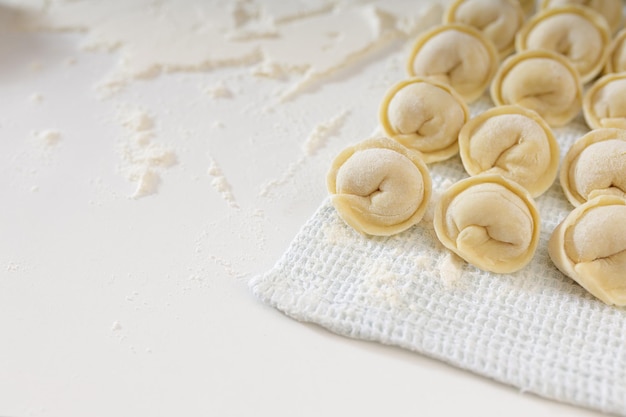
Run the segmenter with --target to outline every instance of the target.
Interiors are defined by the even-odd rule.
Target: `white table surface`
[[[485,416],[592,416],[596,413],[537,397],[401,349],[340,337],[314,325],[299,323],[258,302],[247,289],[248,279],[271,268],[301,226],[326,196],[324,173],[335,154],[344,147],[365,137],[376,127],[376,109],[385,89],[402,74],[402,45],[394,44],[358,67],[352,67],[311,88],[287,104],[266,108],[282,81],[255,79],[243,68],[169,74],[130,83],[124,90],[103,100],[94,87],[119,59],[114,53],[80,51],[80,34],[18,32],[3,27],[0,41],[0,416],[416,416],[478,415]],[[122,175],[120,148],[128,139],[117,114],[124,108],[142,109],[155,120],[154,142],[174,149],[178,163],[162,171],[158,193],[132,200],[135,185]],[[345,122],[314,155],[305,156],[301,146],[315,127],[346,111]],[[231,187],[235,208],[213,187],[208,168],[215,160]],[[234,98],[212,98],[202,88],[223,81],[232,87]],[[62,134],[57,144],[44,144],[32,131],[56,129]]]

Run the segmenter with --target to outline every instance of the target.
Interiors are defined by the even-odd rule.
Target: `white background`
[[[305,221],[326,197],[324,174],[337,151],[368,136],[375,127],[378,102],[389,85],[402,76],[403,45],[396,43],[364,62],[340,72],[285,105],[271,104],[282,81],[254,79],[245,68],[162,75],[154,79],[136,81],[111,97],[101,98],[95,87],[115,64],[116,54],[80,51],[80,34],[14,32],[3,25],[0,36],[0,416],[257,416],[414,415],[552,416],[560,412],[572,416],[590,416],[596,413],[542,399],[407,351],[337,336],[316,326],[295,322],[251,297],[246,281],[270,268]],[[145,111],[155,122],[153,141],[176,151],[178,164],[161,171],[162,182],[156,194],[131,200],[136,185],[123,176],[124,161],[119,150],[129,139],[118,118],[129,108]],[[315,153],[308,157],[301,148],[314,128],[347,111],[346,120]],[[214,188],[208,170],[214,160],[230,186],[236,208]],[[62,138],[53,146],[45,143],[32,132],[57,128]],[[205,92],[207,85],[229,85],[233,98],[214,98]]]

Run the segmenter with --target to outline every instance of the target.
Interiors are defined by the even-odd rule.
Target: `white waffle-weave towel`
[[[327,199],[304,226],[272,270],[251,280],[250,285],[256,297],[298,320],[317,323],[338,334],[402,347],[546,397],[610,413],[626,416],[626,309],[607,306],[590,295],[554,267],[547,253],[547,242],[553,229],[573,209],[566,200],[557,181],[548,192],[536,200],[542,217],[541,240],[533,261],[521,271],[511,274],[494,274],[481,271],[450,254],[438,241],[434,232],[431,214],[411,229],[395,236],[368,238],[361,236],[344,223]],[[451,183],[467,176],[458,158],[431,166],[434,190],[439,193]],[[580,117],[575,123],[555,131],[564,155],[572,142],[587,131]]]

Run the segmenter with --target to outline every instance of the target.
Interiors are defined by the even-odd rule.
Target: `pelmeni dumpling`
[[[622,0],[543,0],[541,3],[541,8],[544,9],[571,5],[587,7],[594,10],[602,15],[606,20],[612,32],[616,32],[622,24],[622,6],[623,8]]]
[[[611,128],[603,128],[591,131],[580,138],[571,146],[562,163],[560,174],[560,183],[569,202],[574,206],[578,206],[599,195],[614,195],[626,199],[626,130]]]
[[[501,58],[513,52],[515,45],[515,36],[517,32],[523,25],[525,18],[525,14],[520,4],[517,0],[457,0],[449,5],[444,16],[444,23],[459,23],[466,24],[475,28],[482,32],[487,38],[493,42],[497,49]]]
[[[497,69],[498,63],[498,54],[494,45],[481,32],[467,25],[455,24],[448,24],[438,26],[431,30],[424,33],[416,40],[409,57],[407,71],[410,76],[418,76],[427,77],[450,85],[468,102],[474,101],[483,94]]]
[[[595,82],[587,91],[583,99],[583,114],[588,125],[591,129],[595,129],[603,127],[612,127],[626,129],[626,73],[607,74]]]
[[[526,16],[528,16],[534,13],[535,9],[535,0],[518,0],[518,1],[524,12]]]
[[[429,163],[446,159],[458,153],[458,135],[461,128],[469,118],[469,111],[463,100],[454,90],[451,86],[421,77],[416,77],[396,84],[386,93],[379,110],[379,119],[381,125],[388,136],[407,147],[421,152],[425,162]]]
[[[556,8],[546,9],[529,20],[518,33],[516,39],[516,49],[520,51],[540,49],[550,50],[565,56],[579,72],[583,84],[593,79],[602,69],[607,59],[611,40],[610,30],[603,16],[588,8],[573,6],[565,6]]]
[[[425,163],[421,160],[420,155],[387,138],[366,140],[341,152],[333,162],[327,177],[327,186],[330,193],[332,203],[345,222],[356,230],[363,234],[385,236],[401,232],[419,222],[423,216],[432,192],[431,178]]]
[[[545,121],[535,112],[518,106],[509,105],[491,108],[470,120],[462,129],[459,135],[460,154],[464,168],[470,176],[485,173],[499,174],[516,182],[528,190],[533,197],[540,195],[551,186],[557,175],[559,163],[559,147],[552,131]]]
[[[604,69],[604,73],[617,73],[626,71],[626,29],[623,29],[616,35],[611,44],[609,50],[609,54]]]
[[[530,50],[513,55],[503,62],[495,76],[491,85],[491,97],[496,105],[515,104],[535,111],[551,126],[558,126],[565,125],[575,117],[580,111],[582,103],[582,87],[577,70],[562,56],[548,50]]]
[[[462,180],[454,184],[442,194],[435,210],[434,224],[437,237],[443,245],[470,263],[481,269],[498,273],[510,273],[523,268],[533,257],[539,240],[540,224],[539,214],[532,198],[526,190],[516,183],[494,174],[484,174]]]
[[[550,257],[559,270],[574,280],[590,293],[608,305],[626,306],[626,200],[615,196],[599,196],[581,205],[572,211],[554,231],[549,241],[548,248]]]

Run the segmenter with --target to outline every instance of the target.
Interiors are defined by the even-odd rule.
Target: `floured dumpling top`
[[[559,163],[559,148],[552,131],[545,121],[536,112],[517,106],[508,105],[491,108],[472,119],[462,128],[459,137],[460,153],[463,165],[469,175],[478,175],[484,173],[500,174],[516,182],[528,190],[533,197],[540,195],[551,186],[557,175]]]
[[[540,218],[534,202],[526,190],[517,184],[499,175],[482,174],[459,181],[443,193],[435,210],[434,225],[437,236],[443,245],[473,265],[481,269],[498,273],[510,273],[523,268],[533,257],[539,240]]]
[[[408,62],[407,70],[410,76],[418,76],[427,77],[451,85],[467,103],[479,98],[487,87],[497,69],[498,61],[498,54],[494,45],[481,32],[467,25],[455,24],[447,24],[438,26],[420,36],[416,41],[412,49]]]
[[[582,103],[582,86],[577,72],[566,58],[553,52],[544,50],[530,50],[513,55],[503,62],[495,76],[491,85],[491,95],[493,102],[497,105],[515,104],[535,111],[551,126],[559,126],[567,124],[579,113]]]
[[[589,201],[573,210],[554,231],[550,239],[548,247],[550,257],[559,270],[577,282],[590,293],[608,305],[626,306],[626,200],[613,196],[600,196]]]
[[[584,84],[593,79],[602,69],[607,59],[611,40],[610,30],[604,18],[598,13],[590,9],[576,6],[565,6],[556,8],[546,9],[529,20],[517,34],[516,47],[518,51],[541,49],[550,50],[565,56],[579,72],[581,80]]]
[[[419,154],[387,138],[367,140],[346,149],[339,154],[334,161],[327,177],[327,186],[330,193],[332,203],[345,222],[362,234],[385,236],[401,232],[419,222],[423,216],[432,192],[431,178],[425,164],[421,159]]]
[[[622,0],[543,0],[541,4],[541,8],[544,9],[571,5],[587,7],[594,10],[603,16],[606,20],[612,32],[616,32],[620,27],[623,19],[622,14]]]
[[[603,128],[590,131],[579,139],[571,146],[562,163],[560,174],[560,181],[565,194],[572,205],[577,206],[599,195],[613,195],[626,199],[626,130],[607,128]]]
[[[427,163],[444,160],[458,153],[458,133],[469,117],[469,112],[463,100],[454,90],[451,86],[434,81],[419,77],[396,83],[386,94],[379,109],[379,120],[386,134],[406,147],[422,152],[423,160]]]
[[[626,129],[626,73],[618,73],[616,74],[608,74],[596,81],[586,93],[583,100],[583,108],[585,120],[591,129],[595,129],[603,127],[610,127]]]
[[[517,32],[523,25],[525,18],[525,14],[517,0],[456,0],[448,7],[444,16],[444,23],[459,23],[466,24],[475,28],[482,32],[487,38],[493,42],[499,53],[500,57],[503,57],[514,51],[515,45],[515,36]]]
[[[604,69],[604,73],[617,73],[626,71],[626,29],[623,29],[616,35],[611,44],[609,50],[609,54]]]

